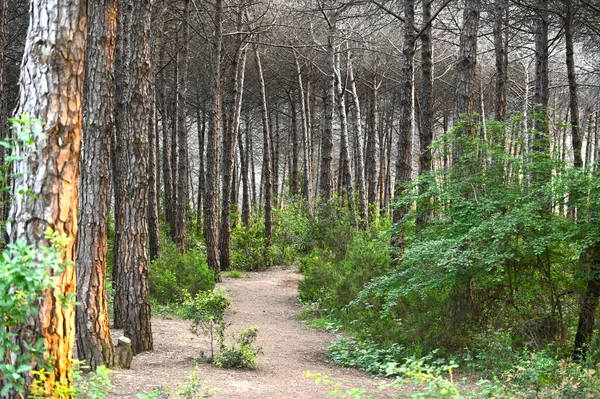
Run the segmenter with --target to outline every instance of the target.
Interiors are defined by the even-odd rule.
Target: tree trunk
[[[433,171],[433,164],[431,148],[430,147],[433,141],[434,120],[433,76],[433,58],[431,10],[431,2],[428,0],[422,0],[423,16],[423,25],[421,39],[422,87],[420,105],[421,124],[420,137],[419,176]],[[417,202],[417,217],[416,222],[418,227],[423,226],[432,217],[432,213],[430,209],[431,198],[426,197]],[[420,193],[426,192],[430,187],[423,181],[419,187]]]
[[[19,241],[38,247],[49,246],[45,233],[48,227],[59,235],[66,235],[68,239],[61,257],[64,262],[75,262],[78,203],[79,157],[81,145],[84,65],[87,33],[86,2],[71,0],[32,0],[30,6],[32,11],[26,39],[19,84],[20,93],[16,116],[24,115],[43,122],[43,126],[33,121],[44,135],[32,135],[35,147],[26,147],[18,149],[20,158],[14,161],[13,199],[7,230],[11,244]],[[75,307],[64,303],[64,298],[75,294],[76,284],[75,267],[70,263],[65,263],[63,272],[57,275],[48,270],[56,285],[46,290],[38,303],[39,313],[30,319],[25,326],[20,326],[14,343],[20,347],[21,353],[31,353],[29,348],[39,339],[43,340],[52,368],[45,383],[46,393],[53,394],[55,382],[72,387],[72,355],[75,337]],[[18,398],[18,394],[12,390],[7,397]],[[31,383],[31,374],[26,372],[26,380]],[[12,359],[12,354],[3,359]],[[25,196],[18,192],[29,192]]]
[[[290,183],[290,189],[292,197],[296,197],[299,193],[298,179],[299,173],[299,144],[298,140],[297,117],[297,111],[295,103],[295,99],[291,91],[288,94],[290,105],[291,120],[290,124],[291,136],[291,145],[292,149],[291,154]]]
[[[377,77],[377,67],[378,63],[376,60],[373,67],[373,72],[370,95],[369,108],[369,113],[367,117],[366,155],[365,166],[365,171],[367,183],[367,200],[370,208],[369,217],[369,224],[374,221],[378,204],[378,188],[377,153],[377,148],[379,124],[379,109],[378,111],[379,83]],[[380,140],[380,152],[381,154],[385,144]],[[379,160],[383,163],[383,157]]]
[[[167,94],[167,75],[166,66],[164,66],[160,73],[161,89],[161,106],[162,112],[161,119],[162,141],[162,161],[163,183],[163,204],[166,221],[172,220],[171,215],[174,206],[173,197],[173,178],[171,160],[172,145],[171,140],[171,136],[169,124],[170,116]],[[164,47],[166,32],[166,27],[163,27],[163,48],[161,48],[161,53],[164,53]],[[164,59],[161,55],[160,60]]]
[[[582,138],[579,119],[578,96],[578,91],[575,67],[574,53],[573,34],[574,11],[571,1],[566,1],[565,33],[566,45],[566,61],[569,86],[569,105],[571,116],[572,141],[574,160],[574,167],[579,168],[583,167],[582,154]]]
[[[117,43],[115,64],[116,98],[116,157],[120,161],[116,168],[117,176],[115,180],[115,260],[114,264],[115,288],[115,326],[124,328],[124,335],[131,339],[133,354],[152,350],[153,346],[150,316],[151,316],[148,292],[148,232],[147,228],[148,182],[147,174],[148,154],[149,121],[152,71],[151,66],[149,41],[151,22],[151,2],[141,3],[130,0],[123,0],[118,13]]]
[[[319,193],[322,200],[330,200],[332,197],[332,171],[333,149],[334,93],[335,78],[333,68],[330,68],[331,75],[327,77],[327,87],[325,95],[324,108],[324,126],[321,139],[321,155]],[[335,33],[333,27],[328,37],[327,56],[329,65],[334,65],[334,49],[333,42]]]
[[[175,242],[181,253],[185,253],[185,234],[186,216],[189,196],[188,177],[188,173],[187,106],[186,98],[187,90],[189,31],[188,23],[189,5],[189,0],[182,0],[184,5],[183,12],[182,41],[180,49],[177,98],[178,110],[177,121],[178,119],[178,128],[177,132],[178,150],[177,178],[176,213],[175,224],[171,227],[174,232]]]
[[[457,67],[457,74],[453,116],[455,126],[464,118],[464,126],[456,131],[456,137],[460,139],[465,137],[474,135],[476,126],[472,115],[473,110],[475,79],[477,56],[477,36],[480,13],[480,0],[464,0],[463,25],[460,38],[460,42],[459,57]],[[459,166],[463,151],[461,141],[454,143],[453,150],[453,165]]]
[[[503,35],[504,31],[507,27],[504,27],[504,16],[508,6],[508,0],[496,0],[495,8],[494,43],[495,48],[496,68],[496,114],[495,116],[497,121],[504,121],[506,110],[506,86],[508,78],[508,58]]]
[[[217,273],[221,271],[218,246],[218,215],[219,183],[218,150],[221,136],[222,114],[222,94],[221,69],[222,39],[223,0],[215,0],[215,12],[214,16],[215,30],[213,39],[214,53],[212,76],[213,80],[213,100],[211,111],[210,127],[207,137],[206,168],[207,167],[204,201],[204,234],[206,246],[208,266]]]
[[[265,238],[265,246],[270,247],[272,243],[272,195],[271,146],[268,117],[268,109],[266,92],[266,88],[260,56],[257,46],[254,46],[254,53],[256,60],[260,88],[261,92],[262,112],[263,134],[263,166],[264,186]]]
[[[351,51],[348,50],[348,71],[354,108],[354,120],[355,125],[354,134],[354,146],[356,154],[356,184],[358,189],[360,210],[360,228],[364,230],[368,229],[369,222],[367,196],[365,180],[364,155],[361,140],[363,136],[362,119],[360,106],[360,102],[353,70]]]
[[[81,162],[82,167],[79,200],[81,205],[78,226],[77,249],[77,289],[79,305],[76,309],[76,335],[78,359],[94,370],[100,365],[113,366],[114,352],[110,331],[105,287],[108,246],[108,216],[110,207],[111,149],[111,138],[114,134],[114,58],[116,38],[116,30],[117,0],[108,0],[104,3],[92,2],[88,4],[88,19],[89,23],[84,106],[83,152]]]
[[[395,185],[396,190],[394,195],[397,198],[403,195],[407,189],[407,185],[410,181],[412,172],[411,163],[412,112],[413,108],[414,64],[415,44],[414,21],[414,0],[406,0],[404,13],[405,19],[404,44],[403,50],[404,60],[402,71],[402,82],[400,102],[399,131],[398,149],[396,162]],[[404,251],[405,241],[403,228],[402,231],[394,232],[392,238],[393,245],[400,251]],[[408,207],[395,207],[393,213],[393,223],[400,223],[408,211]]]
[[[224,132],[223,145],[223,169],[222,186],[221,225],[219,241],[220,261],[220,266],[222,270],[230,270],[231,213],[232,197],[234,182],[233,178],[235,155],[235,145],[239,130],[245,74],[246,58],[247,46],[241,47],[244,39],[240,38],[237,44],[237,52],[231,65],[231,71],[232,77],[231,86],[228,91],[231,98],[229,109],[230,119]],[[243,30],[243,24],[244,6],[241,4],[238,16],[238,31]]]
[[[206,101],[202,100],[202,108],[200,108],[200,99],[198,99],[197,114],[198,144],[198,161],[199,165],[198,188],[197,213],[197,235],[200,235],[202,231],[202,216],[205,180],[205,140],[207,123],[206,122]]]
[[[342,84],[342,78],[340,70],[340,57],[338,52],[334,57],[334,63],[332,67],[335,80],[335,85],[338,109],[338,113],[340,120],[340,192],[341,197],[348,201],[352,219],[355,225],[358,229],[358,224],[354,207],[354,192],[350,162],[348,135],[348,128],[345,97],[345,88]]]
[[[156,84],[155,73],[157,66],[156,59],[159,54],[156,48],[163,47],[159,43],[159,36],[163,23],[163,16],[166,8],[166,4],[163,0],[160,5],[155,1],[153,8],[151,47],[152,73],[150,94],[151,104],[151,111],[149,123],[149,132],[148,175],[148,219],[149,241],[149,255],[151,261],[157,259],[160,253],[160,242],[159,197],[159,175],[158,154],[159,148],[157,139],[158,133],[157,129]]]
[[[249,146],[249,138],[250,132],[248,119],[245,120],[245,134],[246,148],[244,148],[241,131],[238,134],[238,145],[240,154],[242,186],[242,210],[241,219],[244,226],[248,227],[250,223],[250,209],[251,203],[249,181],[249,155],[250,151]]]

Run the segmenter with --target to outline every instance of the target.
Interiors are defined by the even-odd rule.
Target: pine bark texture
[[[20,77],[20,91],[17,115],[25,115],[44,122],[43,129],[44,135],[35,138],[36,151],[31,148],[19,149],[23,159],[13,162],[13,172],[18,173],[13,183],[14,197],[7,226],[10,242],[22,241],[30,245],[41,246],[49,245],[44,235],[47,228],[52,228],[57,234],[69,236],[69,240],[62,256],[65,262],[75,262],[78,207],[79,161],[82,131],[82,112],[86,39],[87,34],[86,3],[73,0],[32,0],[30,4],[30,25],[27,33]],[[75,267],[67,265],[63,273],[54,277],[56,287],[47,290],[39,304],[39,313],[25,325],[16,339],[16,344],[26,351],[26,344],[32,344],[39,338],[43,338],[54,369],[46,382],[46,389],[50,393],[53,382],[72,385],[72,354],[75,338],[75,310],[73,306],[62,307],[61,297],[76,293]],[[30,190],[31,195],[18,195],[19,190]],[[13,393],[8,397],[19,397]]]
[[[404,37],[404,45],[403,49],[404,61],[402,69],[402,83],[400,95],[400,104],[398,149],[396,163],[395,186],[396,190],[395,193],[396,197],[403,195],[406,189],[406,185],[410,182],[412,170],[411,165],[412,121],[413,99],[413,85],[415,45],[414,20],[414,0],[406,0],[404,11],[405,20]],[[393,233],[392,242],[401,252],[404,248],[404,232]],[[393,212],[393,222],[397,223],[401,221],[409,210],[404,207],[396,207]]]
[[[217,272],[221,271],[218,246],[218,220],[219,216],[218,211],[219,185],[218,151],[221,135],[222,115],[221,58],[222,48],[223,0],[215,0],[215,30],[213,38],[214,54],[212,75],[213,83],[213,99],[211,111],[210,127],[207,136],[206,163],[206,181],[204,199],[204,234],[206,246],[208,267]]]
[[[152,70],[150,56],[151,1],[123,0],[118,13],[117,44],[115,66],[116,90],[116,144],[115,151],[118,164],[116,170],[118,176],[115,180],[115,241],[114,245],[115,325],[124,328],[124,335],[131,339],[133,354],[153,350],[148,289],[148,228],[147,224],[148,186],[147,170],[148,162],[148,140],[150,105]]]
[[[184,5],[183,12],[181,48],[179,56],[179,67],[177,97],[177,108],[178,112],[177,116],[178,124],[177,128],[178,154],[177,177],[176,214],[175,223],[171,227],[174,232],[175,242],[182,253],[186,251],[185,244],[185,235],[186,215],[189,195],[188,178],[188,161],[187,118],[187,106],[186,97],[187,93],[188,65],[189,29],[188,24],[189,4],[189,0],[183,0]]]
[[[465,117],[465,125],[461,128],[456,130],[456,137],[459,138],[472,135],[475,127],[472,120],[477,56],[477,37],[480,13],[480,0],[464,0],[463,25],[460,38],[459,59],[458,58],[456,85],[453,116],[455,125]],[[453,147],[453,163],[457,166],[463,151],[462,145],[458,143]]]
[[[496,64],[496,114],[495,116],[496,120],[500,121],[504,120],[506,111],[506,88],[508,77],[508,57],[505,46],[503,32],[508,28],[504,26],[504,16],[508,6],[508,0],[496,0],[495,6],[494,25],[494,40]]]
[[[80,211],[77,246],[77,288],[79,305],[76,309],[76,320],[78,359],[84,361],[93,371],[100,365],[113,366],[114,352],[110,331],[105,285],[108,248],[108,216],[110,208],[111,158],[111,146],[114,133],[114,63],[116,36],[117,0],[107,0],[103,2],[90,2],[88,8],[89,29],[88,34],[86,76],[84,106],[83,152],[81,162],[82,167],[80,185]]]

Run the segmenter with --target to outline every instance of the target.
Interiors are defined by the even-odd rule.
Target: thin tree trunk
[[[573,31],[574,13],[573,6],[571,1],[565,1],[566,8],[565,27],[566,59],[567,71],[569,86],[569,105],[571,116],[572,141],[574,160],[574,167],[579,168],[583,167],[582,154],[582,138],[579,119],[578,96],[578,89],[576,76],[574,54]]]
[[[379,124],[379,109],[378,111],[379,83],[377,77],[377,68],[378,62],[376,61],[373,67],[373,72],[370,95],[369,108],[369,113],[367,117],[366,153],[365,167],[365,171],[367,183],[367,200],[370,207],[369,218],[369,223],[373,223],[376,213],[376,209],[378,205],[378,184],[377,161],[377,148]],[[380,155],[385,147],[383,142],[379,139],[380,145]],[[380,157],[380,162],[383,162],[383,158]],[[380,171],[384,170],[380,168]]]
[[[172,220],[172,214],[174,207],[173,191],[174,192],[172,167],[171,160],[172,145],[171,140],[170,125],[169,127],[170,115],[167,94],[167,71],[165,65],[160,73],[162,121],[161,123],[162,137],[162,163],[163,185],[163,202],[165,218],[168,223]],[[166,20],[163,25],[161,52],[160,60],[163,60],[167,34],[166,29]]]
[[[299,144],[298,140],[297,117],[297,112],[295,104],[295,99],[290,90],[288,93],[288,98],[290,103],[291,123],[290,121],[291,127],[290,126],[291,134],[291,147],[292,145],[291,158],[290,183],[290,188],[292,197],[296,197],[299,193],[298,178],[299,171],[298,167],[299,161]]]
[[[158,258],[160,253],[160,237],[159,230],[160,226],[159,213],[159,195],[158,191],[159,185],[158,177],[159,170],[157,156],[159,148],[157,140],[156,105],[156,85],[155,72],[157,67],[156,58],[158,55],[156,50],[159,46],[159,29],[163,24],[163,17],[166,7],[164,0],[161,4],[154,3],[154,15],[152,23],[153,28],[151,40],[151,57],[152,65],[151,92],[150,96],[151,100],[151,110],[149,124],[149,144],[148,167],[148,220],[150,260],[154,260]]]
[[[242,224],[247,227],[250,223],[250,209],[251,203],[249,183],[249,149],[248,147],[250,131],[249,127],[249,123],[246,119],[245,128],[246,149],[244,149],[241,130],[238,134],[238,145],[240,154],[242,186],[242,214],[241,216]]]
[[[423,25],[421,38],[422,87],[420,104],[421,116],[419,169],[419,175],[427,174],[433,171],[433,164],[431,148],[430,148],[433,141],[434,120],[433,76],[433,56],[431,12],[431,0],[422,0],[423,16]],[[417,202],[417,216],[416,223],[418,227],[422,227],[433,216],[430,207],[431,198],[426,197]],[[425,180],[419,186],[420,194],[429,190],[429,186]]]
[[[263,136],[263,165],[264,187],[264,199],[265,205],[264,209],[265,215],[265,246],[270,247],[272,243],[272,198],[271,147],[268,117],[268,111],[266,89],[261,61],[257,46],[255,46],[254,51],[258,72],[259,83],[261,92],[262,110]]]
[[[369,225],[368,205],[365,180],[364,155],[361,140],[363,136],[362,120],[360,102],[353,70],[351,51],[348,51],[348,71],[354,108],[355,129],[354,130],[354,145],[356,154],[355,158],[356,162],[356,183],[358,188],[360,208],[360,225],[361,229],[368,229]]]
[[[228,123],[228,126],[224,133],[223,160],[223,168],[221,218],[221,224],[219,241],[220,261],[221,270],[230,270],[230,264],[231,216],[231,199],[233,191],[234,180],[233,176],[235,155],[235,147],[236,139],[239,134],[239,128],[243,94],[243,89],[245,73],[247,46],[242,48],[238,48],[237,53],[231,66],[232,78],[232,84],[229,94],[231,98],[229,113],[231,117]],[[243,6],[240,7],[238,21],[238,31],[242,31],[243,23],[242,17],[244,13]],[[239,40],[238,47],[242,45],[242,39]]]
[[[205,181],[205,150],[204,152],[206,129],[207,124],[206,117],[206,101],[202,100],[202,108],[200,108],[200,99],[198,99],[197,116],[198,140],[198,159],[199,165],[198,188],[197,213],[197,235],[200,235],[202,231],[202,216]]]
[[[188,18],[189,10],[189,0],[183,0],[182,41],[180,49],[178,82],[177,89],[177,108],[178,112],[176,117],[178,121],[177,137],[178,145],[177,184],[175,225],[171,226],[174,233],[175,242],[182,254],[186,251],[185,244],[186,217],[189,198],[188,171],[188,159],[187,104],[186,100],[187,92],[188,58],[189,36]]]
[[[506,110],[506,86],[508,77],[507,73],[508,61],[503,34],[506,27],[504,27],[504,16],[508,6],[507,0],[496,0],[495,9],[494,41],[496,61],[496,114],[495,116],[497,121],[504,121]]]
[[[334,94],[335,78],[332,66],[335,62],[334,48],[333,43],[335,30],[332,27],[328,37],[327,56],[331,74],[327,80],[327,86],[324,103],[324,127],[322,132],[321,143],[320,185],[319,194],[322,200],[330,200],[332,197],[332,172],[333,146]]]
[[[82,168],[80,184],[80,215],[78,225],[77,248],[77,292],[80,305],[76,307],[76,335],[78,359],[94,370],[100,365],[112,366],[114,361],[114,353],[110,330],[105,286],[108,245],[108,216],[110,207],[111,149],[112,137],[114,133],[114,53],[115,53],[117,1],[109,0],[103,3],[97,2],[89,2],[88,11],[89,30],[88,35],[84,109],[83,147],[87,150],[83,152],[81,162]]]

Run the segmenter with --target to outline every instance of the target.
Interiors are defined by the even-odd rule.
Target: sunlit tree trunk
[[[117,41],[115,65],[116,99],[116,144],[115,151],[118,162],[115,169],[117,176],[115,180],[115,241],[114,245],[115,325],[124,328],[124,335],[131,339],[133,354],[153,350],[148,289],[148,233],[147,218],[148,196],[148,140],[150,105],[152,71],[150,53],[151,2],[136,2],[132,0],[123,0],[120,4],[118,15]]]
[[[30,24],[27,33],[19,83],[20,91],[16,116],[24,115],[43,122],[43,136],[34,136],[36,150],[32,147],[21,148],[19,152],[22,157],[13,163],[13,170],[16,174],[13,184],[14,199],[11,207],[7,230],[11,242],[21,241],[34,246],[49,246],[44,232],[49,228],[59,235],[65,235],[69,238],[61,256],[65,262],[75,262],[78,207],[79,157],[81,147],[84,64],[87,32],[87,2],[72,0],[32,0],[30,4]],[[39,313],[18,331],[15,342],[25,354],[38,339],[42,338],[54,370],[50,372],[46,384],[46,391],[51,395],[55,381],[68,386],[73,384],[72,369],[72,360],[75,337],[75,307],[63,303],[63,298],[76,293],[75,266],[67,264],[61,275],[53,275],[55,286],[48,289],[38,303]],[[17,393],[11,392],[7,397],[18,398]],[[21,195],[24,190],[30,194]]]
[[[114,60],[116,33],[117,0],[108,0],[104,2],[90,2],[88,10],[89,31],[88,35],[84,116],[83,145],[86,150],[82,154],[81,166],[80,211],[77,246],[77,288],[79,305],[76,309],[76,320],[78,359],[83,361],[93,370],[100,365],[112,366],[114,359],[114,353],[110,330],[105,287],[108,244],[108,217],[110,205],[110,184],[111,172],[110,165],[111,139],[114,134]]]

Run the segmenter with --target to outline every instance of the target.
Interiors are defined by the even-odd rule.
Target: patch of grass
[[[241,271],[237,270],[233,270],[223,274],[223,277],[228,278],[241,278],[245,277],[245,273]]]

